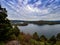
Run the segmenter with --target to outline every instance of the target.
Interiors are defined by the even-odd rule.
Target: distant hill
[[[42,20],[38,21],[30,21],[18,20],[10,20],[12,24],[13,23],[21,23],[19,22],[30,23],[39,25],[43,25],[48,24],[49,25],[60,24],[60,21],[46,21]]]

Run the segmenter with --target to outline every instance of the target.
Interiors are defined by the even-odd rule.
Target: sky
[[[8,12],[7,13],[8,15],[8,19],[13,20],[60,20],[60,0],[0,0],[0,2],[3,8],[6,8]]]

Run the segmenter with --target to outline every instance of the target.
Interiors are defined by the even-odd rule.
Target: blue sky
[[[8,17],[9,19],[18,20],[60,20],[60,0],[0,0],[3,8],[6,8],[8,12],[7,11]]]

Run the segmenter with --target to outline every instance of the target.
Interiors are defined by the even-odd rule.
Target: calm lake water
[[[51,37],[49,36],[56,35],[58,33],[60,33],[60,24],[56,25],[37,25],[33,24],[29,24],[26,26],[18,26],[18,28],[19,28],[21,32],[23,32],[27,34],[28,33],[32,35],[34,32],[37,32],[39,36],[41,35],[45,35],[47,37]]]

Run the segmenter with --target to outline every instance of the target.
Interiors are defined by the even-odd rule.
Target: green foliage
[[[17,26],[15,26],[12,32],[17,36],[20,34],[20,31]]]
[[[40,41],[44,41],[42,42],[47,41],[47,38],[43,35],[41,35],[40,37]]]
[[[0,42],[0,45],[5,45],[5,43],[4,42]]]
[[[10,29],[11,28],[6,26],[0,29],[0,42],[2,40],[3,41],[8,39],[7,35],[6,35],[9,31]]]
[[[16,40],[18,38],[14,35],[16,34],[12,34],[11,36],[10,34],[10,39],[8,40]]]
[[[58,41],[59,39],[60,41],[60,33],[58,33],[56,37]]]
[[[60,45],[60,41],[56,41],[56,45]]]
[[[18,38],[19,41],[22,42],[25,40],[25,35],[19,35]]]
[[[39,41],[37,41],[33,39],[31,39],[30,42],[31,45],[40,45]]]
[[[49,41],[56,42],[56,37],[53,35],[49,40]]]
[[[0,19],[5,19],[7,16],[8,15],[4,12],[1,12],[0,15]]]
[[[33,35],[33,39],[37,40],[38,42],[39,39],[39,37],[36,31]]]
[[[5,17],[7,17],[7,12],[5,8],[1,8],[0,6],[1,9],[0,10],[3,12],[0,12],[0,41],[6,41],[16,39],[16,35],[17,37],[19,33],[20,32],[16,26],[14,29],[13,29],[11,24],[9,20]],[[4,10],[3,11],[3,9],[4,9]]]

